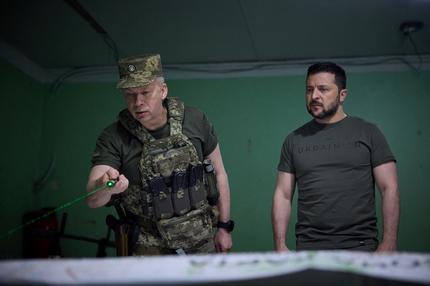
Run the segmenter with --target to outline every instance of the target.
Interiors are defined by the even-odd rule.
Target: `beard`
[[[336,100],[328,106],[326,107],[328,108],[323,107],[322,111],[318,114],[314,114],[312,111],[310,106],[313,104],[319,104],[319,103],[315,101],[311,101],[308,107],[307,106],[308,113],[317,119],[325,119],[333,116],[337,111],[340,105],[340,93],[336,98]]]

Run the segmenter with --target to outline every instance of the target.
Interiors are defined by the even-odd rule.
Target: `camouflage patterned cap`
[[[150,54],[146,55],[134,56],[121,59],[118,61],[119,73],[120,78],[116,88],[128,88],[144,86],[150,83],[157,77],[162,75],[162,69],[160,55],[158,54]]]

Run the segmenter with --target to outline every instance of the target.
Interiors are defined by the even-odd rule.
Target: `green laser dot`
[[[116,181],[111,180],[107,182],[106,185],[106,186],[110,188],[115,186],[116,182]]]

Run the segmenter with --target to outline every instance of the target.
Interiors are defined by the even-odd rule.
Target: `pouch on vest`
[[[172,175],[172,200],[175,214],[180,216],[188,212],[191,208],[188,186],[188,173],[181,171],[175,171]]]
[[[175,168],[186,168],[190,159],[190,155],[187,147],[179,147],[181,148],[173,149],[169,150],[163,153],[157,154],[153,159],[157,167],[158,172],[164,177],[170,177],[173,172]]]
[[[193,209],[197,209],[203,207],[207,202],[206,195],[207,195],[206,191],[204,187],[203,178],[203,167],[201,164],[195,165],[197,166],[190,165],[189,170],[189,193],[190,197],[191,205]]]
[[[144,217],[152,217],[154,213],[153,200],[153,195],[151,190],[146,190],[144,189],[140,191],[142,200],[141,210]]]
[[[207,198],[210,205],[216,205],[218,201],[219,196],[219,192],[217,188],[215,172],[214,173],[214,168],[210,160],[204,160],[203,164],[205,172],[205,176],[207,187]]]
[[[168,248],[175,249],[181,248],[185,250],[191,248],[205,240],[213,239],[213,235],[212,222],[208,210],[199,209],[193,210],[182,216],[168,219],[159,220],[156,225],[161,236],[166,243]]]
[[[160,219],[164,219],[172,217],[174,213],[171,196],[171,191],[167,187],[162,177],[156,177],[149,181],[149,185],[152,193],[153,194],[153,198],[154,214],[157,220]]]

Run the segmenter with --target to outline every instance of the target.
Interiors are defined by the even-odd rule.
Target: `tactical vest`
[[[214,193],[213,186],[207,183],[211,181],[209,176],[214,176],[213,172],[208,174],[211,165],[200,162],[195,148],[190,139],[182,133],[182,125],[184,114],[184,104],[176,98],[166,98],[170,129],[170,136],[156,140],[127,110],[120,111],[119,120],[122,125],[142,143],[142,153],[139,168],[141,176],[141,186],[132,185],[123,193],[121,201],[124,208],[135,216],[145,219],[155,224],[158,231],[166,247],[174,249],[189,249],[206,239],[211,239],[213,223],[211,217],[211,207],[208,201],[208,186],[212,188],[210,194]]]

